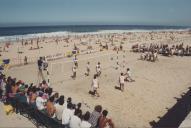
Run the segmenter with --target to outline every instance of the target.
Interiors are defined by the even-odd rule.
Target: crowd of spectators
[[[14,109],[15,113],[19,113],[17,103],[26,103],[30,105],[32,107],[44,113],[50,118],[52,118],[57,121],[61,123],[63,127],[68,128],[103,128],[107,126],[111,127],[109,128],[114,128],[114,125],[111,119],[107,118],[108,112],[107,110],[102,110],[102,106],[100,105],[95,106],[95,107],[92,113],[88,111],[87,111],[83,113],[81,109],[82,104],[80,103],[74,104],[71,97],[66,98],[64,95],[59,95],[59,93],[53,91],[53,88],[49,87],[49,86],[46,81],[42,81],[39,85],[27,84],[24,81],[20,80],[15,79],[17,78],[7,77],[1,73],[0,76],[0,100],[4,103],[11,105]]]
[[[148,53],[152,53],[152,54],[156,53],[166,56],[171,56],[175,55],[180,56],[191,56],[191,46],[187,45],[186,46],[182,43],[183,44],[176,45],[160,44],[154,44],[150,43],[152,44],[142,44],[138,45],[138,44],[132,46],[132,51],[135,52]]]

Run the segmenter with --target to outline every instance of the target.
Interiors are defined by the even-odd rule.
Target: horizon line
[[[55,24],[57,23],[51,24],[52,23],[48,24],[36,23],[31,24],[33,23],[27,23],[23,25],[22,23],[16,24],[7,24],[7,26],[3,26],[6,24],[3,23],[2,25],[0,22],[0,28],[16,27],[49,27],[53,26],[51,27],[64,26],[153,26],[154,28],[154,26],[158,27],[156,26],[161,27],[191,27],[190,25],[172,25],[156,24]]]

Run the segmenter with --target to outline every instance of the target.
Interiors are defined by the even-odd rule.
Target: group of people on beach
[[[102,71],[101,70],[101,64],[99,61],[96,66],[96,72],[93,76],[91,87],[91,91],[90,89],[89,94],[93,95],[91,96],[95,96],[99,97],[100,96],[98,92],[99,84],[98,78],[100,77]],[[125,81],[128,82],[132,82],[136,81],[132,79],[132,77],[131,73],[130,68],[127,68],[126,73],[121,73],[119,79],[119,85],[120,85],[119,89],[122,91],[124,91],[124,87]],[[78,60],[76,54],[73,60],[74,63],[72,69],[73,75],[71,76],[74,80],[76,77],[76,73],[78,66]],[[90,63],[88,60],[86,67],[86,69],[85,76],[89,76],[90,74]]]
[[[119,88],[123,93],[124,89],[125,82],[135,82],[134,78],[133,80],[132,77],[131,73],[130,68],[127,68],[127,72],[125,73],[121,72],[119,79],[119,82],[120,88]],[[117,88],[117,87],[116,86],[116,88]]]
[[[96,66],[96,72],[93,77],[91,88],[92,89],[88,92],[91,94],[95,96],[99,97],[99,94],[97,90],[99,87],[98,77],[101,75],[101,64],[99,61]],[[76,54],[73,60],[73,65],[72,69],[73,75],[71,76],[74,80],[76,78],[76,74],[78,66],[78,60]],[[86,69],[85,76],[89,76],[90,74],[90,62],[88,61],[86,65]]]
[[[191,46],[187,45],[185,47],[183,43],[178,45],[171,45],[171,46],[168,44],[154,44],[150,43],[152,44],[142,44],[138,45],[138,44],[132,46],[132,51],[134,52],[138,52],[142,53],[141,55],[141,59],[146,60],[144,59],[150,60],[154,59],[158,59],[157,56],[157,54],[160,54],[164,56],[174,56],[172,55],[181,56],[191,56]]]
[[[0,100],[6,104],[7,104],[11,105],[16,113],[20,112],[18,110],[18,103],[26,103],[45,114],[50,118],[52,118],[56,120],[62,124],[64,128],[104,128],[107,126],[111,127],[109,128],[114,128],[114,124],[112,120],[106,116],[108,115],[108,110],[103,110],[101,105],[97,105],[91,113],[87,110],[84,114],[81,109],[82,103],[78,103],[76,104],[72,102],[72,98],[70,97],[69,96],[65,102],[65,95],[59,95],[59,93],[53,91],[53,89],[49,86],[45,80],[40,83],[36,85],[31,84],[29,85],[23,82],[25,81],[19,80],[17,82],[16,78],[7,77],[3,74],[1,72],[0,77]]]

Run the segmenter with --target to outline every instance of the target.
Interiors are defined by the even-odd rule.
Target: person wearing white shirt
[[[99,94],[97,90],[99,87],[99,83],[97,77],[98,77],[97,74],[95,74],[93,80],[92,81],[92,85],[93,93],[95,96],[96,94],[98,98],[99,96]]]
[[[132,77],[131,72],[129,68],[127,68],[127,71],[126,76],[127,74],[126,80],[130,82],[134,82],[135,80],[132,79]]]
[[[55,114],[57,119],[60,121],[62,120],[62,115],[64,108],[64,97],[62,98],[61,96],[58,100],[58,102],[59,103],[55,104],[56,111]]]
[[[71,76],[74,80],[76,77],[76,72],[77,68],[76,65],[73,65],[72,69],[73,75]]]
[[[123,73],[122,72],[119,78],[119,82],[121,91],[124,91],[124,88],[125,78]]]
[[[88,121],[90,117],[90,112],[87,111],[83,117],[82,121],[80,125],[80,128],[90,128],[91,126],[91,125]]]
[[[83,111],[79,110],[76,109],[74,114],[71,118],[70,123],[69,127],[70,125],[70,128],[80,128],[81,120],[80,118],[82,114],[82,112]]]
[[[43,94],[44,93],[39,93],[39,95],[36,99],[36,106],[38,110],[44,110],[45,108],[44,104],[45,104],[46,101],[42,98]]]
[[[73,111],[71,110],[72,106],[71,102],[70,104],[69,102],[67,105],[67,108],[64,109],[62,115],[62,124],[66,127],[64,128],[68,128],[69,127],[69,123],[71,119],[71,118],[73,115]]]

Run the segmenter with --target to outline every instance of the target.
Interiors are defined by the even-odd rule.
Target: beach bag
[[[10,59],[4,59],[3,62],[5,64],[9,64],[10,63]]]
[[[7,116],[8,115],[9,115],[13,113],[13,107],[10,105],[4,105],[3,108]]]

